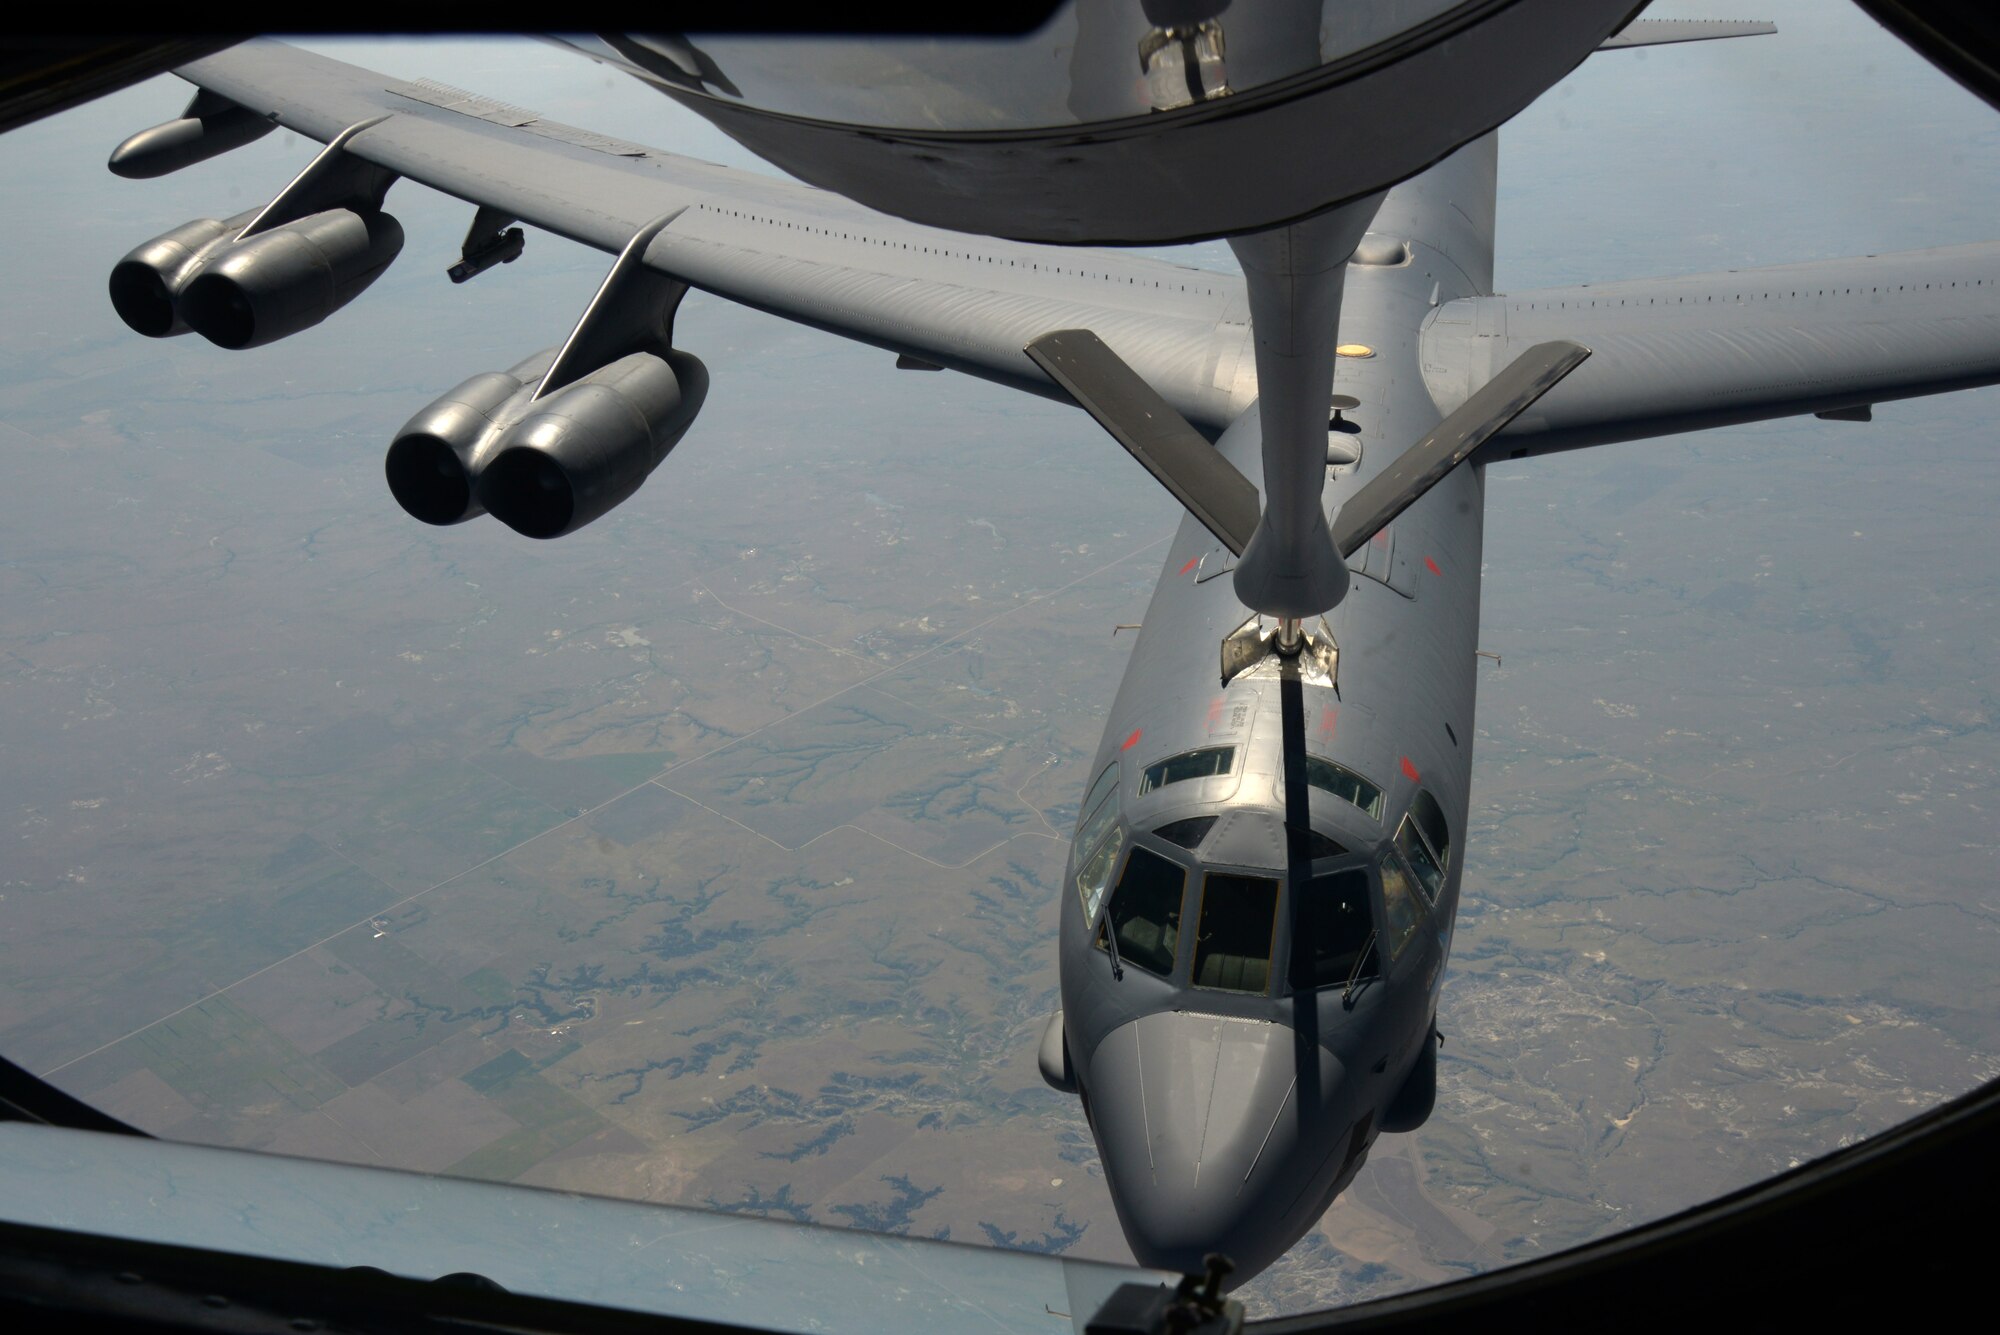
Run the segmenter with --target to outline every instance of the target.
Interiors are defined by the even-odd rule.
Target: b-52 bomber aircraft
[[[468,277],[519,254],[525,222],[617,255],[608,276],[566,341],[447,391],[394,435],[385,465],[393,496],[416,519],[447,526],[489,515],[536,539],[574,532],[632,496],[697,418],[708,372],[676,339],[676,307],[691,287],[882,348],[915,370],[949,369],[1082,406],[1186,506],[1091,768],[1060,904],[1061,998],[1038,1055],[1048,1081],[1083,1100],[1125,1236],[1142,1264],[1191,1272],[1225,1252],[1240,1283],[1291,1247],[1353,1178],[1378,1135],[1420,1126],[1436,1094],[1439,994],[1465,867],[1486,467],[1547,453],[1797,414],[1865,420],[1874,402],[2000,382],[2000,242],[1677,278],[1493,293],[1496,146],[1490,127],[1401,183],[1264,232],[1232,236],[1243,279],[1114,251],[991,239],[895,219],[829,193],[609,139],[433,82],[406,82],[276,44],[255,42],[180,69],[199,90],[183,116],[120,145],[112,169],[146,177],[206,158],[282,125],[327,147],[265,206],[232,218],[191,221],[136,249],[111,272],[111,299],[132,329],[158,338],[192,331],[227,349],[259,346],[317,324],[370,285],[403,244],[384,195],[406,176],[477,206],[455,277]]]

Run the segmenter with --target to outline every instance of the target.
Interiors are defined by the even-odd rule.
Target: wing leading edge
[[[1089,328],[1176,411],[1211,439],[1248,407],[1257,392],[1241,279],[1132,255],[972,238],[890,219],[828,193],[607,138],[428,81],[406,82],[277,43],[255,41],[179,69],[199,87],[324,143],[367,121],[345,145],[359,159],[477,205],[485,216],[519,220],[616,255],[652,219],[677,214],[644,251],[646,266],[730,300],[880,347],[897,355],[1065,401],[1069,398],[1022,349],[1049,330]],[[1421,341],[1424,381],[1446,415],[1535,344],[1570,339],[1594,349],[1592,359],[1480,449],[1477,462],[1806,413],[1852,414],[1872,403],[2000,382],[2000,242],[1713,274],[1464,298],[1444,304],[1429,319]]]
[[[1972,245],[1653,280],[1588,285],[1461,299],[1438,308],[1423,331],[1422,356],[1426,384],[1441,409],[1448,412],[1527,347],[1555,338],[1575,339],[1593,348],[1593,358],[1481,450],[1481,462],[1808,413],[1846,414],[1874,403],[2000,383],[2000,241]]]
[[[1091,327],[1196,427],[1217,435],[1255,396],[1241,279],[1137,256],[973,238],[890,219],[823,191],[701,162],[544,120],[535,113],[425,81],[407,82],[273,42],[259,40],[176,70],[201,88],[323,143],[368,120],[344,145],[355,157],[504,216],[615,254],[649,221],[679,211],[645,250],[644,264],[713,294],[922,361],[1058,399],[1066,397],[1022,351],[1026,342],[1053,328]]]

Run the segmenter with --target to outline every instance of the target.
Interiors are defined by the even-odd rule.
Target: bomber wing
[[[615,255],[648,223],[676,214],[643,251],[643,264],[713,294],[883,348],[920,365],[958,370],[1052,398],[1066,397],[1021,350],[1028,341],[1054,328],[1092,328],[1192,423],[1215,435],[1255,397],[1241,279],[1134,255],[973,238],[890,219],[827,192],[701,162],[546,120],[535,113],[428,81],[404,81],[274,42],[258,40],[182,67],[175,72],[206,91],[323,144],[368,121],[342,145],[354,158],[478,205],[492,217],[525,222]]]
[[[1810,413],[1864,420],[1872,403],[2000,383],[2000,241],[1979,244],[1662,279],[1583,285],[1462,299],[1438,307],[1422,334],[1423,373],[1432,396],[1447,413],[1527,348],[1552,339],[1573,339],[1592,348],[1592,358],[1480,450],[1484,461]]]

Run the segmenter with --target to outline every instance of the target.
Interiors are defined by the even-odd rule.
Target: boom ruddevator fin
[[[1258,489],[1091,330],[1075,329],[1047,333],[1026,344],[1024,351],[1234,554],[1241,555],[1261,516]],[[1350,557],[1439,481],[1591,355],[1590,348],[1567,340],[1553,340],[1530,347],[1477,391],[1418,442],[1346,501],[1332,522],[1333,542],[1342,559]]]
[[[1473,394],[1423,438],[1348,498],[1334,517],[1331,527],[1334,544],[1343,559],[1349,558],[1420,497],[1591,355],[1591,349],[1567,340],[1553,340],[1530,347]]]
[[[1637,19],[1604,41],[1595,50],[1599,52],[1646,46],[1772,34],[1777,32],[1776,24],[1766,21]]]
[[[1024,351],[1235,555],[1241,556],[1262,514],[1258,489],[1090,329],[1071,329],[1046,333],[1025,345]]]

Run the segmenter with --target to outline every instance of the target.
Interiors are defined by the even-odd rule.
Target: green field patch
[[[395,1066],[432,1047],[463,1027],[463,1023],[450,1023],[420,1014],[405,1014],[393,1019],[377,1021],[324,1047],[314,1054],[314,1060],[350,1087],[361,1085]]]
[[[276,1033],[226,997],[215,997],[147,1029],[131,1040],[145,1064],[179,1093],[201,1105],[229,1110],[268,1105],[274,1097],[305,1113],[343,1092],[344,1085]]]
[[[405,892],[432,886],[569,818],[570,808],[559,802],[553,804],[476,765],[462,760],[417,762],[380,776],[365,794],[346,804],[316,831],[349,858]]]
[[[608,1125],[595,1111],[536,1072],[536,1064],[514,1048],[460,1077],[463,1082],[484,1095],[520,1126],[448,1167],[447,1173],[496,1180],[513,1180],[546,1157],[601,1131]]]
[[[537,1060],[534,1064],[536,1071],[548,1069],[572,1053],[579,1050],[583,1045],[581,1039],[571,1038],[555,1051]]]
[[[505,1135],[444,1169],[447,1175],[497,1181],[512,1181],[541,1161],[566,1146],[554,1143],[542,1132],[524,1129]]]
[[[461,1081],[483,1094],[489,1094],[512,1079],[533,1072],[533,1063],[516,1049],[509,1048],[504,1054],[460,1076]]]
[[[476,766],[460,761],[422,761],[398,772],[378,789],[372,798],[373,818],[384,824],[409,824],[423,820],[435,807],[456,800],[491,778]]]
[[[474,859],[482,859],[504,851],[568,819],[564,812],[522,793],[498,778],[481,773],[478,782],[447,800],[436,803],[419,819],[411,821],[411,828],[451,850]]]
[[[275,744],[262,753],[252,753],[238,765],[251,774],[280,778],[299,778],[332,775],[351,771],[391,750],[401,741],[401,733],[384,716],[364,714],[310,728],[304,734]]]
[[[179,975],[197,979],[243,976],[323,940],[377,913],[397,898],[399,894],[310,835],[301,833],[272,855],[246,864],[211,884],[202,904],[179,922],[159,929],[158,936],[170,955],[162,971],[170,978]]]
[[[263,877],[261,886],[234,895],[203,910],[190,924],[195,933],[227,944],[232,953],[249,950],[268,958],[288,955],[363,921],[395,901],[399,894],[368,873],[303,834],[264,866],[283,868],[277,875]]]
[[[486,1004],[480,994],[388,935],[376,935],[372,929],[364,927],[342,934],[326,947],[336,958],[364,975],[387,995],[428,1008],[436,1007],[455,1013],[478,1011]]]
[[[511,1006],[519,999],[520,990],[509,976],[495,968],[485,967],[465,976],[459,981],[462,988],[485,1004],[491,1006]]]
[[[261,879],[278,880],[325,860],[329,855],[329,850],[309,834],[300,833],[285,846],[266,859],[259,872]]]
[[[386,824],[365,816],[344,822],[333,822],[321,827],[321,833],[351,861],[374,874],[404,895],[429,888],[467,869],[475,861],[404,826]]]

